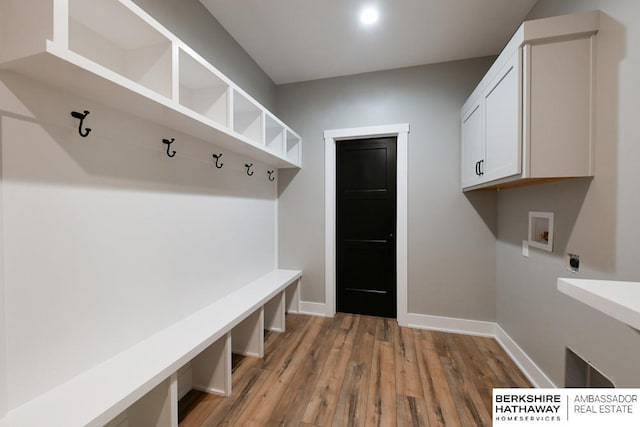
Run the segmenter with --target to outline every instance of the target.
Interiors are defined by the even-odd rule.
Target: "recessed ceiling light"
[[[371,7],[366,7],[368,8],[363,9],[360,15],[360,22],[366,25],[371,25],[378,21],[379,17],[379,13],[376,9]]]

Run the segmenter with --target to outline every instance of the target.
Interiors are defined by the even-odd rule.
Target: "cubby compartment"
[[[233,130],[249,139],[253,142],[259,145],[263,145],[263,119],[264,115],[262,109],[260,108],[250,100],[239,92],[234,89],[233,110]]]
[[[285,292],[281,292],[264,305],[264,322],[265,330],[280,332],[285,332],[285,327],[286,299]]]
[[[231,333],[227,333],[224,337],[215,342],[191,361],[191,388],[205,392],[225,396],[231,395],[231,365],[232,361],[231,342]]]
[[[69,50],[74,52],[136,83],[168,98],[172,97],[172,44],[170,40],[118,1],[108,0],[69,0]]]
[[[268,114],[265,114],[265,145],[268,150],[277,155],[282,155],[284,142],[285,132],[285,127],[273,118]]]
[[[300,155],[301,153],[300,148],[301,138],[289,130],[287,130],[286,135],[286,154],[285,152],[286,159],[292,162],[297,165],[301,164],[300,163]]]
[[[233,328],[231,334],[232,352],[239,355],[263,358],[264,352],[264,308],[262,307],[248,316],[241,322]]]
[[[176,375],[173,375],[164,381],[147,393],[123,412],[105,425],[105,427],[157,426],[158,427],[171,427],[177,424],[173,421],[177,421],[177,384]]]
[[[229,127],[229,85],[215,74],[201,62],[180,48],[179,53],[179,103],[187,108],[208,118],[225,127]]]

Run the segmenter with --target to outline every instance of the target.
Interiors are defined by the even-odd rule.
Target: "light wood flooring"
[[[397,327],[396,320],[339,314],[334,319],[287,314],[285,333],[267,333],[264,358],[234,357],[233,392],[231,397],[222,397],[191,391],[179,402],[180,426],[330,426],[491,426],[492,387],[531,387],[529,382],[494,339]]]

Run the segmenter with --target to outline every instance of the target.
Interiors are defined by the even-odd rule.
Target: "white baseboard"
[[[305,301],[300,301],[299,306],[299,314],[304,314],[323,317],[327,317],[326,310],[326,304],[324,303],[309,302]]]
[[[446,332],[489,337],[495,337],[496,325],[494,322],[490,322],[473,320],[445,317],[408,313],[408,326],[414,328],[441,331]]]
[[[481,321],[435,316],[416,314],[410,313],[408,316],[409,326],[414,328],[440,331],[452,333],[491,337],[496,340],[534,386],[538,388],[555,388],[557,387],[537,365],[497,323],[491,322]]]
[[[535,387],[540,388],[558,388],[536,364],[500,326],[496,323],[495,327],[496,329],[495,338],[497,341]]]

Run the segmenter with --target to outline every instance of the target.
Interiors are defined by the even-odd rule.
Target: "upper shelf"
[[[0,26],[3,43],[0,53],[0,68],[14,71],[168,127],[278,168],[297,168],[301,166],[300,149],[301,137],[210,64],[131,1],[125,0],[3,0],[3,13],[0,17]]]
[[[640,330],[640,282],[634,282],[559,278],[557,284],[559,291],[607,315],[628,325],[637,330]]]

